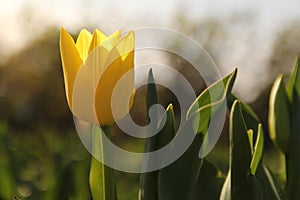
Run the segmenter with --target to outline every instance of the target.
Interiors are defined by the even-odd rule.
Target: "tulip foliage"
[[[300,177],[300,131],[300,80],[299,57],[295,64],[295,66],[287,86],[284,85],[283,80],[283,76],[281,75],[277,78],[273,85],[270,97],[269,107],[269,122],[270,136],[273,141],[278,148],[284,153],[286,162],[286,178],[287,180],[285,190],[287,199],[299,199]]]
[[[188,110],[186,124],[196,122],[195,137],[192,143],[178,160],[159,170],[140,174],[139,200],[178,200],[217,199],[226,200],[249,199],[268,200],[279,199],[295,200],[299,198],[300,178],[299,148],[300,140],[299,134],[300,104],[300,70],[298,70],[298,59],[287,88],[283,83],[283,77],[279,76],[276,80],[272,89],[270,98],[269,121],[270,137],[278,148],[285,154],[286,162],[286,186],[281,188],[270,170],[263,162],[264,142],[265,135],[261,121],[250,107],[231,93],[237,74],[237,70],[210,86],[200,94]],[[217,167],[205,158],[199,158],[199,150],[205,143],[209,134],[209,119],[220,110],[224,102],[230,114],[229,121],[230,155],[228,175],[223,175]],[[182,130],[178,129],[172,103],[165,110],[165,122],[155,121],[161,132],[145,140],[145,152],[155,151],[170,143],[177,134],[182,134]],[[158,103],[156,87],[152,72],[150,69],[147,97],[147,109]],[[218,99],[211,99],[210,92],[219,91]],[[110,181],[108,186],[115,190],[115,183]],[[200,121],[194,119],[197,115],[201,116]],[[115,193],[111,193],[114,199],[118,199]],[[98,190],[99,194],[106,191]],[[145,162],[155,162],[150,159]]]

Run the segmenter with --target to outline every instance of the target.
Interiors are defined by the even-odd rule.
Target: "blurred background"
[[[16,194],[23,199],[90,199],[88,184],[88,175],[90,156],[83,146],[74,128],[73,120],[66,101],[59,49],[59,30],[63,25],[75,38],[81,29],[85,28],[92,31],[97,28],[109,35],[119,28],[124,32],[134,28],[147,27],[157,27],[170,28],[181,32],[195,39],[205,48],[217,65],[223,76],[227,75],[237,66],[239,70],[237,81],[234,87],[234,93],[244,101],[250,104],[265,124],[267,120],[268,98],[271,85],[277,75],[281,72],[288,78],[296,57],[300,51],[300,2],[296,0],[286,1],[268,0],[242,1],[198,0],[159,0],[145,1],[131,0],[125,1],[83,0],[51,1],[15,0],[7,1],[1,0],[0,5],[1,30],[0,35],[0,191],[0,199],[12,199],[12,195]],[[139,176],[135,174],[117,172],[118,192],[120,199],[137,199]],[[225,126],[220,141],[209,157],[220,169],[224,174],[228,168],[227,124]],[[140,88],[132,112],[133,118],[140,124],[146,124],[144,88]],[[143,149],[143,141],[136,141],[120,134],[114,126],[114,142],[126,149],[139,151]],[[198,95],[205,86],[200,78],[192,76],[194,72],[184,69],[182,62],[174,61],[174,65],[192,82]],[[266,160],[275,173],[281,173],[280,154],[273,149],[271,144],[266,140],[267,153],[272,154],[274,159]],[[167,93],[165,88],[159,88],[160,102],[166,106],[171,102],[175,104],[175,112],[177,102],[171,92]]]

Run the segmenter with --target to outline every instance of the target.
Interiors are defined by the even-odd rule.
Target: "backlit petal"
[[[125,60],[127,56],[129,56],[131,55],[131,58],[132,60],[128,61],[128,64],[126,65],[115,65],[112,67],[116,67],[115,71],[120,71],[120,66],[121,68],[121,70],[125,70],[126,71],[134,67],[133,64],[130,63],[130,61],[131,62],[133,63],[133,55],[132,54],[134,50],[135,40],[133,31],[130,31],[129,33],[120,39],[110,51],[106,61],[104,67],[108,67],[109,66],[114,62],[121,57],[123,61],[124,60]]]
[[[82,60],[85,61],[87,57],[89,48],[92,38],[92,34],[88,31],[84,29],[80,32],[80,33],[77,39],[76,43],[76,47],[80,55]]]
[[[104,33],[103,33],[97,29],[96,29],[93,34],[92,40],[90,45],[89,48],[89,52],[88,50],[89,54],[95,47],[99,46],[102,42],[106,40],[107,38]]]
[[[98,120],[101,125],[108,125],[119,119],[123,117],[128,113],[129,109],[132,105],[132,99],[134,95],[134,69],[133,71],[134,63],[134,36],[133,32],[129,32],[129,33],[118,41],[109,54],[105,66],[105,70],[100,79],[97,86],[95,100],[95,107]],[[122,78],[122,83],[118,85],[118,88],[115,88],[117,83],[120,79],[126,72],[126,76]],[[112,96],[114,89],[116,89],[117,98],[112,99]],[[114,110],[114,114],[112,111],[112,105]]]
[[[116,32],[110,35],[107,39],[110,43],[112,46],[113,47],[121,37],[121,32],[122,31],[118,30]]]
[[[79,70],[77,74],[76,80],[74,84],[73,95],[73,102],[72,106],[73,110],[73,114],[82,120],[98,124],[98,121],[95,112],[94,100],[95,98],[95,92],[100,76],[103,72],[103,66],[106,60],[109,51],[100,45],[94,49],[91,53],[89,53],[87,58],[84,64]]]
[[[62,64],[64,76],[65,87],[68,104],[71,110],[72,110],[72,95],[74,83],[76,76],[77,73],[82,63],[81,57],[80,56],[75,45],[74,41],[67,31],[63,28],[61,28],[60,35],[60,49]]]

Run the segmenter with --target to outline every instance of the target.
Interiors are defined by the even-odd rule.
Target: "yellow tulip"
[[[62,27],[60,34],[60,49],[64,78],[67,101],[70,109],[75,116],[82,120],[101,125],[109,125],[115,121],[124,117],[129,111],[133,102],[133,97],[135,93],[134,86],[134,33],[132,30],[126,35],[122,37],[120,31],[117,31],[108,37],[98,30],[94,31],[93,35],[86,30],[82,30],[75,42],[68,32]],[[113,92],[117,83],[125,73],[127,75],[122,78],[122,83],[118,85],[117,96],[114,98]]]

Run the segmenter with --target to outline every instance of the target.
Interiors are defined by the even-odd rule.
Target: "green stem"
[[[110,139],[110,128],[107,126],[99,127],[94,124],[92,134],[92,150],[93,154],[91,159],[90,176],[90,187],[93,199],[94,200],[116,200],[117,198],[115,181],[114,170],[100,162],[101,160],[105,160],[106,156],[110,156],[109,152],[104,152],[102,134],[104,133]]]

